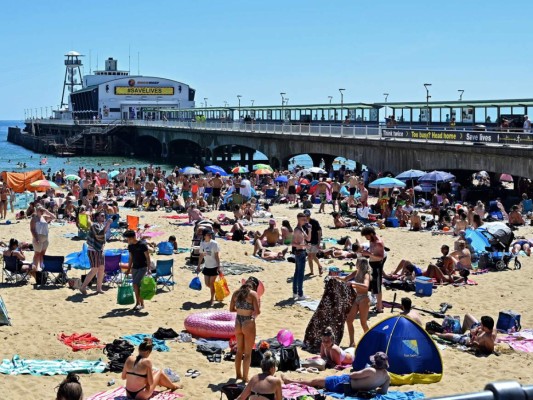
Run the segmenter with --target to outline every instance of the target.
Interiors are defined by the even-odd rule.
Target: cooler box
[[[422,296],[431,296],[432,294],[433,284],[431,278],[425,277],[417,277],[415,280],[415,291],[417,295]]]
[[[400,226],[399,220],[396,218],[387,218],[385,224],[387,227],[391,227],[395,228]]]

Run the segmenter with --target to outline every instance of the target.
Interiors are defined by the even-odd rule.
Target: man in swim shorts
[[[438,337],[451,342],[473,348],[482,353],[488,355],[493,353],[496,339],[497,332],[494,328],[494,321],[492,317],[488,316],[481,317],[481,322],[478,322],[471,314],[466,314],[462,325],[463,334],[443,333],[434,333]]]
[[[344,385],[349,383],[353,392],[362,391],[369,391],[376,390],[381,394],[386,394],[390,384],[390,376],[386,369],[389,367],[388,360],[388,356],[382,352],[378,352],[370,357],[371,367],[367,367],[360,371],[353,372],[349,374],[331,376],[324,378],[319,378],[308,380],[302,379],[294,380],[290,379],[283,375],[281,377],[285,384],[290,384],[295,383],[314,387],[318,389],[324,389],[329,392],[344,394]]]
[[[217,172],[214,177],[210,179],[208,183],[212,188],[212,195],[213,205],[215,209],[218,209],[221,196],[221,191],[224,184],[220,176],[220,173]]]

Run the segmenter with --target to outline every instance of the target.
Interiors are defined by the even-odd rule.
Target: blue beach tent
[[[431,338],[425,330],[410,318],[401,315],[388,317],[373,327],[362,337],[357,346],[353,366],[354,370],[360,370],[365,368],[369,362],[370,357],[378,351],[385,352],[389,359],[389,371],[392,385],[399,385],[426,384],[439,382],[442,378],[443,372],[443,366],[440,352]]]

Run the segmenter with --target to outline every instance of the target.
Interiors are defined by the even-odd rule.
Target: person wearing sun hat
[[[318,389],[325,389],[326,392],[345,394],[345,385],[350,384],[351,391],[356,392],[367,392],[375,390],[380,394],[386,394],[390,385],[390,376],[387,370],[389,366],[388,357],[384,352],[376,352],[369,360],[371,365],[359,371],[356,371],[349,374],[336,375],[325,377],[318,377],[310,380],[302,379],[297,379],[293,380],[281,374],[284,384],[299,384],[314,387]]]

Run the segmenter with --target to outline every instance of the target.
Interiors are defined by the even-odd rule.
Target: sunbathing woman
[[[530,240],[525,239],[521,239],[516,241],[511,245],[513,254],[518,255],[521,250],[525,252],[527,256],[531,256],[531,248],[533,244]]]
[[[122,373],[122,379],[126,381],[126,391],[128,399],[137,400],[145,400],[150,398],[157,386],[162,386],[173,391],[182,388],[182,386],[173,384],[167,376],[160,370],[153,368],[152,362],[149,358],[153,348],[152,339],[146,337],[139,346],[137,356],[130,356],[126,361]]]
[[[418,213],[418,211],[414,210],[410,217],[410,230],[413,231],[420,231],[422,228],[422,222],[421,218]]]
[[[251,356],[256,336],[256,326],[255,319],[260,313],[260,308],[258,295],[256,291],[258,286],[258,281],[254,278],[249,278],[233,295],[230,304],[230,311],[237,313],[235,324],[235,334],[237,341],[237,351],[235,361],[236,379],[241,379],[245,382],[248,382],[248,377],[251,361]]]
[[[363,331],[367,332],[369,329],[367,322],[370,305],[369,293],[368,292],[370,286],[371,276],[371,270],[368,258],[358,258],[356,264],[356,270],[347,276],[342,278],[336,278],[338,279],[352,285],[356,292],[356,299],[347,317],[346,321],[349,333],[350,347],[354,347],[355,343],[353,322],[358,314]]]
[[[236,400],[242,400],[246,399],[253,400],[282,400],[282,380],[279,378],[274,376],[277,368],[277,360],[270,351],[265,352],[261,361],[261,365],[262,373],[253,376],[250,381],[241,394]]]
[[[287,220],[283,220],[282,222],[281,233],[281,238],[282,244],[289,245],[292,243],[293,233],[293,229],[290,224],[291,223]]]
[[[361,222],[354,220],[346,219],[341,217],[340,213],[336,212],[334,212],[330,215],[332,215],[334,222],[334,223],[335,228],[345,228],[357,226],[361,225]]]
[[[330,368],[334,368],[338,365],[345,365],[352,364],[354,360],[354,356],[355,350],[353,346],[345,350],[342,349],[339,345],[335,344],[335,336],[333,331],[331,327],[327,327],[324,331],[322,335],[322,341],[320,349],[320,357],[326,361],[326,367]]]
[[[263,247],[261,243],[259,242],[258,250],[257,251],[255,255],[266,261],[285,261],[285,256],[288,251],[288,247],[285,247],[285,249],[279,252],[268,249]]]

